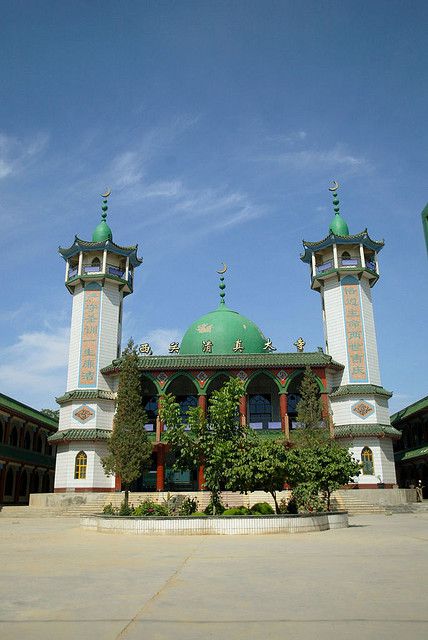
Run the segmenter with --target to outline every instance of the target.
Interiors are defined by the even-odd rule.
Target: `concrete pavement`
[[[0,639],[80,640],[251,639],[329,639],[333,636],[353,640],[427,639],[428,635],[427,579],[428,573],[428,513],[356,516],[350,519],[350,529],[296,535],[156,537],[99,533],[81,530],[77,519],[49,518],[0,518]]]

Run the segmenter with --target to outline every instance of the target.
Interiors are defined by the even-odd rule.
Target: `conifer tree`
[[[301,423],[308,429],[314,428],[320,425],[322,418],[322,405],[318,385],[314,374],[309,366],[306,366],[301,385],[301,399],[297,406],[297,420]]]
[[[123,353],[117,396],[117,406],[114,418],[112,435],[108,442],[108,454],[102,461],[105,472],[109,475],[115,474],[120,476],[125,490],[125,508],[128,509],[129,493],[129,485],[139,477],[145,468],[149,468],[152,450],[152,446],[145,428],[147,417],[141,402],[140,377],[138,365],[138,356],[136,347],[131,339]]]

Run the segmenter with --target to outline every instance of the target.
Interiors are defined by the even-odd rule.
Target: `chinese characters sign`
[[[349,372],[349,382],[367,382],[367,365],[364,340],[364,331],[361,304],[358,283],[342,283],[342,291],[344,311],[345,328],[347,345]]]
[[[98,362],[98,345],[100,317],[101,293],[101,289],[85,289],[81,343],[80,362],[79,387],[96,387]]]

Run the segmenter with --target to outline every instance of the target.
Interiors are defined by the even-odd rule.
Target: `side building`
[[[10,397],[0,393],[0,504],[27,504],[31,493],[47,493],[53,491],[56,447],[48,442],[48,438],[58,430],[58,422],[54,419],[37,410]]]
[[[391,423],[401,434],[401,439],[396,442],[394,448],[397,473],[398,485],[403,488],[416,487],[420,481],[424,487],[423,492],[424,499],[428,497],[428,395],[391,416]]]

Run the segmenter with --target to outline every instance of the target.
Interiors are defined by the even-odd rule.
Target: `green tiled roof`
[[[138,245],[126,247],[118,245],[110,240],[99,242],[86,241],[80,238],[76,234],[74,242],[69,248],[62,248],[60,246],[58,250],[65,260],[80,252],[80,250],[102,250],[107,249],[107,250],[120,255],[129,256],[131,265],[135,267],[142,263],[142,259],[137,256]]]
[[[4,409],[5,411],[10,410],[20,415],[24,418],[31,419],[38,423],[42,423],[44,427],[45,427],[52,431],[58,430],[58,421],[33,408],[18,401],[10,397],[0,393],[0,409]]]
[[[98,440],[107,440],[111,434],[111,430],[92,428],[82,429],[74,429],[72,428],[59,431],[48,438],[49,442],[55,444],[59,442],[76,441],[83,440],[87,441]]]
[[[394,457],[395,461],[404,461],[423,456],[428,456],[428,446],[418,448],[399,452],[395,453]]]
[[[314,366],[327,366],[343,370],[343,365],[333,360],[331,356],[321,352],[294,353],[245,354],[223,355],[196,355],[188,356],[182,355],[160,356],[140,356],[139,361],[139,369],[144,370],[217,369],[238,369],[252,367],[276,368],[281,367],[292,367],[303,368],[307,365]],[[120,370],[121,361],[120,357],[101,370],[103,374]]]
[[[99,389],[95,390],[76,389],[71,391],[67,392],[61,396],[56,398],[56,402],[61,405],[72,400],[79,399],[110,399],[114,400],[116,398],[116,394],[112,392]]]
[[[360,233],[353,235],[340,236],[333,233],[331,233],[320,241],[312,242],[303,240],[303,245],[306,252],[301,257],[302,261],[310,263],[311,259],[311,255],[314,251],[322,249],[335,243],[340,245],[347,244],[361,243],[373,250],[380,251],[384,245],[384,241],[380,241],[372,240],[368,234],[367,228]]]
[[[423,398],[399,411],[391,416],[391,423],[397,424],[411,416],[421,411],[428,409],[428,396]]]
[[[383,396],[389,398],[392,396],[392,392],[388,391],[382,387],[377,385],[365,384],[353,384],[351,385],[343,385],[338,387],[334,387],[330,393],[330,397],[335,397],[351,395],[378,395]]]
[[[375,423],[370,423],[368,424],[355,424],[339,425],[334,427],[334,435],[338,438],[366,436],[372,436],[396,438],[400,438],[401,434],[399,431],[390,425],[386,425]]]

